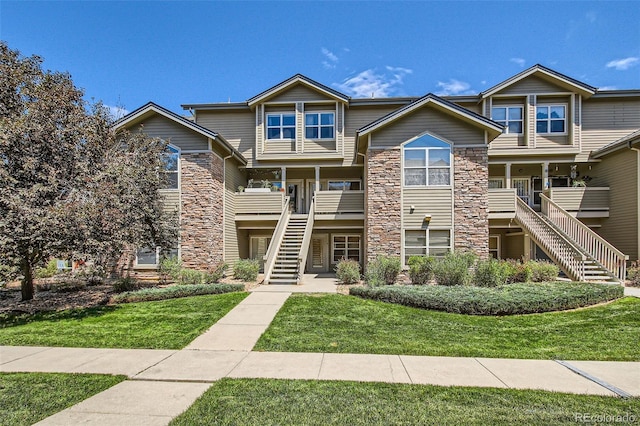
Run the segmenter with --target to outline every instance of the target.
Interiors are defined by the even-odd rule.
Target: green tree
[[[140,132],[114,132],[108,110],[100,104],[88,105],[83,99],[83,92],[75,87],[69,74],[42,70],[42,61],[38,56],[24,57],[0,41],[0,256],[5,264],[17,267],[22,275],[22,300],[32,300],[34,270],[52,257],[60,256],[84,259],[103,267],[113,267],[117,259],[129,246],[167,246],[176,239],[175,213],[163,211],[160,190],[163,185],[164,152],[167,143],[158,139],[152,139]]]

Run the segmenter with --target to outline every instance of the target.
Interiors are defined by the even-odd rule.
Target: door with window
[[[313,235],[311,239],[311,244],[307,268],[309,271],[317,273],[329,271],[329,258],[328,235],[324,234],[325,235]]]
[[[523,201],[529,205],[531,205],[532,201],[530,184],[530,180],[528,177],[524,178],[512,178],[512,188],[516,189],[517,194]]]
[[[304,188],[304,184],[303,180],[287,180],[287,194],[290,198],[290,205],[292,213],[297,214],[302,214],[306,212],[305,205]]]

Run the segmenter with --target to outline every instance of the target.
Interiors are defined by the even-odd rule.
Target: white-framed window
[[[562,134],[566,133],[566,105],[538,105],[536,108],[536,132],[542,134],[554,134],[552,133]]]
[[[501,177],[499,178],[489,178],[488,181],[488,188],[491,189],[500,189],[504,188],[505,179]]]
[[[165,249],[159,246],[155,248],[149,247],[144,247],[136,249],[136,266],[143,267],[157,267],[160,263],[163,258],[179,257],[179,252],[177,247]]]
[[[346,180],[344,181],[328,181],[328,190],[337,190],[341,191],[356,190],[361,190],[361,180]]]
[[[305,114],[305,139],[335,139],[335,114],[332,112],[314,112]]]
[[[404,230],[404,244],[405,258],[404,260],[405,266],[410,256],[442,256],[451,251],[451,229],[419,229],[415,230]]]
[[[179,185],[179,162],[180,154],[178,149],[170,145],[168,145],[165,151],[162,155],[162,159],[164,164],[164,168],[163,173],[165,175],[165,179],[163,189],[178,189]]]
[[[509,134],[523,134],[523,106],[499,106],[492,108],[492,119],[497,122],[505,126],[504,133]]]
[[[404,186],[449,186],[451,183],[451,145],[429,134],[425,134],[410,142],[406,143],[403,147],[403,156]]]
[[[332,235],[332,263],[337,263],[343,259],[354,260],[360,262],[361,260],[361,235]]]
[[[500,259],[500,235],[489,235],[489,254],[492,258],[496,259]]]
[[[295,130],[296,126],[295,113],[269,113],[266,120],[267,128],[266,135],[267,133],[267,139],[273,140],[290,139],[295,139]]]

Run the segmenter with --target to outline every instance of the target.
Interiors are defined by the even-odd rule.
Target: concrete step
[[[292,285],[296,285],[297,283],[295,279],[270,279],[269,284],[281,284]]]

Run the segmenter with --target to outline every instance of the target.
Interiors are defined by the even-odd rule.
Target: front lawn
[[[0,425],[30,425],[80,402],[94,395],[107,389],[124,380],[125,376],[117,376],[86,374],[32,373],[0,373],[0,421]]]
[[[566,312],[505,316],[475,316],[425,310],[342,295],[291,295],[253,350],[262,351],[359,353],[476,357],[546,359],[639,361],[640,353],[637,343],[640,339],[640,299],[626,298],[605,305]]]
[[[511,425],[518,424],[541,425],[559,424],[576,425],[577,417],[589,413],[593,415],[633,415],[638,419],[638,399],[624,399],[609,397],[563,394],[550,392],[484,388],[444,387],[402,384],[314,381],[223,379],[216,383],[184,413],[172,421],[171,425],[322,425],[335,424],[342,425],[369,424],[388,425],[394,424],[415,425]]]
[[[221,318],[247,296],[247,293],[230,293],[226,294],[192,297],[152,302],[146,302],[72,310],[24,316],[0,316],[0,345],[53,346],[77,347],[120,348],[178,349],[185,346]]]

